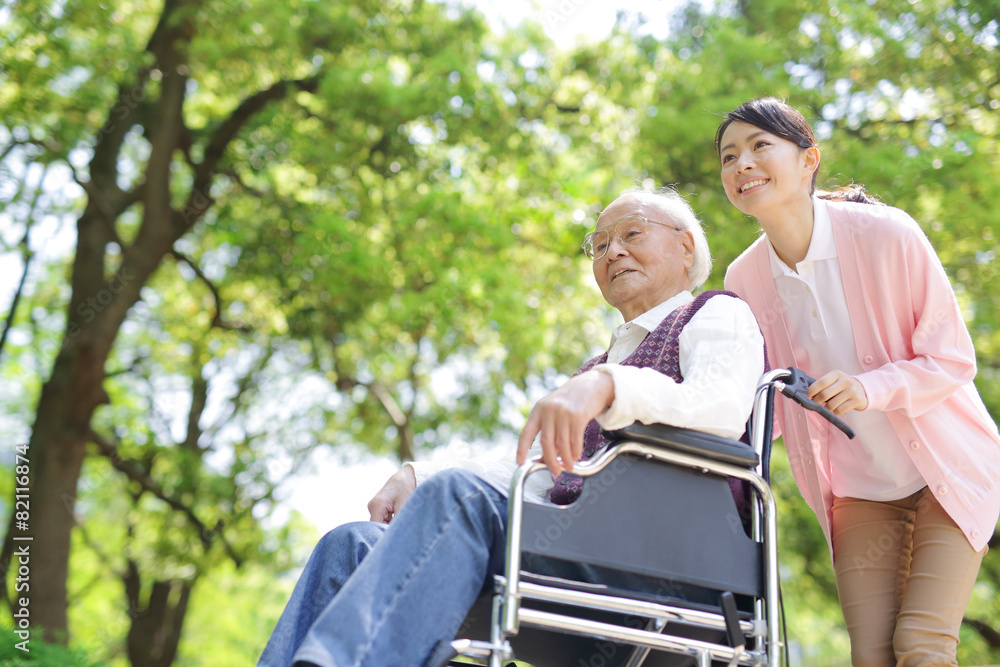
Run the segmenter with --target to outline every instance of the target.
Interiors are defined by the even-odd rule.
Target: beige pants
[[[838,590],[852,649],[853,667],[902,667],[955,665],[959,628],[986,549],[976,553],[962,532],[942,508],[927,487],[902,500],[881,502],[835,497],[832,513],[832,539]]]

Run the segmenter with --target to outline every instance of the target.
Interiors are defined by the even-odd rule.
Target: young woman
[[[799,112],[776,98],[749,100],[728,114],[715,135],[722,183],[733,206],[756,219],[764,232],[727,270],[726,287],[748,301],[762,327],[774,367],[796,365],[817,379],[808,392],[852,425],[858,436],[852,441],[822,419],[804,411],[776,409],[776,425],[784,435],[792,469],[800,490],[817,516],[831,547],[841,604],[851,641],[853,666],[955,665],[960,623],[1000,511],[1000,438],[973,384],[976,368],[974,348],[943,267],[917,223],[906,212],[881,204],[858,186],[829,194],[814,190],[821,157],[810,125]]]

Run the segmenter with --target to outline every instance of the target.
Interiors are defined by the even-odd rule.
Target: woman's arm
[[[901,240],[902,252],[897,254],[897,266],[883,268],[882,274],[886,280],[886,289],[893,293],[895,312],[878,312],[881,321],[873,325],[890,348],[894,334],[904,337],[888,352],[896,357],[880,367],[856,376],[868,399],[868,409],[887,411],[900,410],[908,416],[919,416],[943,402],[958,388],[972,381],[976,373],[975,349],[948,278],[940,261],[921,229],[907,216],[911,224],[906,225]],[[887,327],[897,327],[897,331],[888,331]],[[908,302],[900,304],[898,300],[906,298]],[[879,300],[874,298],[876,309]]]

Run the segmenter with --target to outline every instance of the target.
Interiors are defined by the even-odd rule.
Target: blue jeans
[[[449,653],[450,643],[477,597],[504,568],[508,498],[474,474],[461,470],[445,470],[421,484],[389,525],[367,522],[345,524],[327,533],[315,548],[260,659],[258,666],[318,665],[324,667],[418,667],[437,664]]]

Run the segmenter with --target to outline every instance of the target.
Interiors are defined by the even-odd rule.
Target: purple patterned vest
[[[704,304],[713,296],[724,295],[739,298],[735,293],[722,290],[708,290],[700,294],[687,304],[672,311],[657,328],[650,332],[634,352],[622,361],[621,365],[653,368],[679,383],[683,381],[679,357],[679,340],[682,330]],[[557,477],[550,495],[551,502],[562,505],[569,504],[578,498],[583,488],[583,478],[571,474],[563,473]],[[602,435],[600,426],[596,420],[591,420],[585,431],[582,461],[588,460],[606,448],[610,441]],[[607,360],[607,351],[605,353],[586,362],[573,376],[582,373]],[[768,365],[765,348],[765,368]]]

